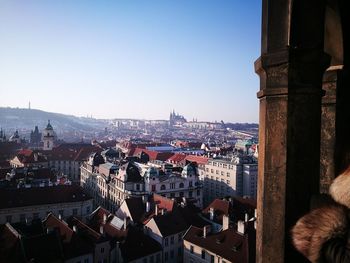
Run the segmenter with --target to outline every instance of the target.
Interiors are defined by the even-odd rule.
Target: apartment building
[[[204,205],[207,205],[216,198],[221,198],[227,196],[238,196],[254,198],[256,197],[257,183],[257,159],[252,156],[242,155],[237,155],[231,158],[221,158],[209,159],[207,164],[205,166],[205,170],[200,177],[204,184]]]

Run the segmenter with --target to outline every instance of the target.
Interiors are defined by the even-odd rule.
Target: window
[[[191,244],[190,249],[190,253],[193,254],[194,252],[194,248]]]
[[[192,181],[189,182],[189,187],[192,187]]]
[[[183,182],[182,184],[181,182],[179,185],[179,188],[183,188],[184,186]]]
[[[164,257],[165,262],[168,261],[168,252],[165,252]]]
[[[221,173],[222,177],[224,174],[224,172],[222,170]]]
[[[166,187],[163,183],[160,188],[160,190],[166,190]]]
[[[171,183],[170,186],[171,189],[175,189],[175,183]]]
[[[201,258],[204,259],[205,259],[205,250],[202,250],[201,253]]]
[[[164,241],[165,246],[168,246],[168,238],[165,238]]]
[[[170,253],[170,258],[173,259],[174,257],[174,250],[171,250]]]
[[[176,197],[175,196],[175,193],[171,193],[170,196],[172,198]]]
[[[156,190],[156,185],[152,185],[151,188],[152,190],[150,191],[155,192]]]
[[[101,253],[104,253],[104,248],[103,247],[100,249]]]
[[[181,242],[182,238],[182,234],[180,232],[178,235],[178,242]]]
[[[216,170],[216,174],[219,174],[219,170]]]
[[[182,193],[181,191],[179,194],[180,197],[183,197],[184,195],[183,191]]]
[[[171,236],[170,239],[170,244],[174,244],[174,236]]]
[[[200,190],[197,190],[197,196],[200,196]]]
[[[73,209],[73,214],[75,217],[78,213],[78,209]]]
[[[213,263],[214,263],[214,256],[212,255],[210,256],[211,258],[210,262]]]
[[[152,254],[150,258],[150,263],[154,263],[154,256]]]
[[[160,258],[160,255],[159,252],[156,256],[156,262],[159,263],[161,262]]]
[[[227,173],[227,177],[230,177],[230,173],[228,171]]]
[[[136,184],[136,190],[139,191],[140,189],[140,185],[138,184]]]
[[[190,198],[193,197],[193,192],[191,191],[189,191],[189,196]]]
[[[90,213],[90,209],[91,209],[89,205],[87,208],[86,206],[86,213],[89,214]]]

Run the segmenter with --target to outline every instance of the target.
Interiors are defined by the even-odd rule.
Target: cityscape
[[[4,121],[4,127],[0,131],[0,188],[1,204],[0,208],[1,240],[1,262],[19,262],[33,259],[38,262],[191,262],[197,258],[212,262],[219,256],[222,262],[235,262],[243,257],[245,262],[253,262],[255,257],[257,174],[258,145],[257,124],[238,124],[189,120],[172,109],[167,120],[144,120],[126,119],[94,120],[94,129],[76,132],[71,128],[65,128],[63,117],[59,117],[60,129],[56,126],[55,115],[42,126],[34,125],[30,131],[25,128],[15,130],[10,121]],[[27,123],[34,122],[31,118],[38,110],[4,108],[2,118],[26,116]],[[231,249],[233,240],[237,243],[235,251]],[[233,251],[228,254],[225,249]]]

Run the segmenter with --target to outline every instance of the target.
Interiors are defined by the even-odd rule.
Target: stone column
[[[322,99],[321,131],[321,143],[320,166],[320,193],[327,193],[330,185],[332,181],[335,177],[335,164],[334,160],[335,154],[335,150],[334,152],[336,141],[335,132],[336,110],[336,92],[338,75],[343,66],[332,66],[327,69],[324,75],[323,80],[323,90],[325,91],[325,95]]]
[[[287,51],[262,56],[255,64],[256,71],[261,79],[261,90],[257,93],[260,100],[259,156],[258,199],[257,262],[308,262],[295,251],[291,244],[289,231],[298,219],[309,210],[311,196],[319,192],[320,129],[321,119],[322,76],[328,62],[328,56],[319,50],[301,49],[288,49]]]
[[[292,247],[290,236],[290,229],[300,217],[309,211],[310,201],[312,196],[319,193],[320,166],[321,102],[324,93],[322,89],[322,80],[324,72],[329,65],[330,60],[328,55],[324,53],[324,32],[325,8],[326,2],[322,0],[263,0],[262,41],[261,57],[255,62],[255,68],[260,77],[260,90],[258,94],[260,106],[258,191],[257,204],[258,211],[257,234],[257,262],[261,263],[304,262],[309,262]]]

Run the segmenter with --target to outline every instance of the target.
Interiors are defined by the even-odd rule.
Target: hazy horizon
[[[88,116],[77,115],[68,113],[57,112],[47,111],[43,109],[32,108],[29,110],[36,110],[46,112],[48,113],[59,114],[81,118],[90,118],[98,120],[106,120],[121,119],[140,120],[169,120],[169,116],[166,118],[161,119],[157,118],[148,117],[144,118],[133,118],[125,116],[125,117],[116,116],[111,118],[99,118],[92,115]],[[195,121],[202,122],[219,122],[223,121],[225,123],[243,123],[258,124],[258,122],[246,122],[248,121],[240,122],[233,122],[227,121],[223,119],[218,120],[204,119],[198,119]],[[0,106],[0,110],[1,108],[5,108],[24,110],[28,110],[28,106],[27,108],[23,107],[15,107],[5,106],[7,107]],[[188,121],[193,121],[193,119],[189,119],[184,116],[187,120]]]
[[[174,109],[189,120],[196,118],[200,121],[258,122],[258,101],[255,95],[259,88],[259,78],[254,72],[254,62],[260,54],[261,3],[257,0],[242,2],[228,0],[212,1],[208,0],[178,1],[80,1],[29,1],[5,0],[1,2],[0,17],[0,32],[2,41],[0,43],[0,85],[1,89],[0,106],[27,108],[30,100],[32,108],[83,117],[90,116],[101,119],[121,118],[142,119],[168,119],[170,111]]]

